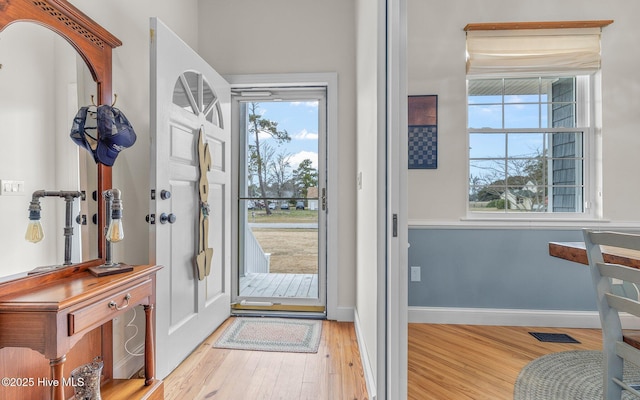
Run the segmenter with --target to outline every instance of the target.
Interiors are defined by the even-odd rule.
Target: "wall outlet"
[[[411,281],[413,282],[417,282],[421,281],[421,267],[419,266],[411,266],[411,270],[410,268],[411,274]]]

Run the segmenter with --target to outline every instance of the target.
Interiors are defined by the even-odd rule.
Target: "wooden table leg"
[[[64,371],[64,364],[66,360],[66,354],[56,359],[50,359],[50,363],[51,375],[52,382],[57,383],[51,385],[51,390],[50,394],[52,400],[65,400],[64,387],[63,383]]]
[[[144,306],[146,320],[145,321],[145,385],[147,386],[152,384],[155,379],[155,356],[154,333],[154,326],[153,322],[154,312],[154,304]]]

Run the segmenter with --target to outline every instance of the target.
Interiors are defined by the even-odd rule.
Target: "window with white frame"
[[[538,214],[583,216],[592,214],[593,189],[590,178],[594,167],[592,91],[593,76],[600,68],[600,29],[557,29],[467,32],[467,125],[469,148],[468,158],[469,176],[469,212],[518,216]]]
[[[587,121],[580,121],[579,115],[589,115],[584,110],[588,104],[578,92],[587,92],[588,77],[581,76],[496,79],[469,79],[468,84],[469,189],[469,211],[502,212],[559,212],[584,213],[585,185],[585,153],[589,151],[584,140],[591,130]]]

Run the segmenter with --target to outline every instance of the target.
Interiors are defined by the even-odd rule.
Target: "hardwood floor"
[[[214,348],[213,344],[232,319],[230,318],[206,340],[175,370],[164,380],[166,400],[220,399],[225,400],[240,400],[269,399],[288,400],[307,399],[312,400],[333,399],[363,400],[368,399],[362,366],[353,323],[330,321],[323,321],[323,330],[319,349],[317,353],[281,353],[220,349]]]
[[[296,400],[300,399],[327,400],[355,400],[368,399],[353,324],[324,320],[322,337],[318,354],[260,352],[218,349],[211,346],[231,320],[228,320],[204,342],[173,372],[165,380],[165,399],[221,399],[246,400],[263,399]],[[492,326],[409,324],[408,337],[409,346],[408,361],[408,399],[413,400],[512,400],[515,381],[521,369],[532,360],[548,353],[580,349],[601,349],[601,334],[599,329],[539,328]],[[567,333],[581,344],[541,343],[527,332]]]
[[[412,400],[466,400],[471,399],[512,400],[514,384],[520,370],[528,363],[536,358],[549,353],[578,349],[601,350],[601,331],[597,329],[541,328],[488,326],[409,324],[408,381],[408,398]],[[581,344],[541,343],[527,332],[535,332],[566,333],[582,343]]]

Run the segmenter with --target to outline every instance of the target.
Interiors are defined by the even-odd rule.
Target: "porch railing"
[[[257,240],[248,224],[245,224],[244,246],[245,252],[244,257],[245,274],[252,273],[269,273],[270,263],[270,253],[265,253]]]

